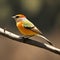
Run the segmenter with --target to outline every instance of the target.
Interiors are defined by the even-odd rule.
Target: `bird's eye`
[[[19,18],[19,16],[16,16],[16,18]]]

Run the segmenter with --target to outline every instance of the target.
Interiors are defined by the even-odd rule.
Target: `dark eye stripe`
[[[19,16],[16,16],[16,18],[19,18]]]

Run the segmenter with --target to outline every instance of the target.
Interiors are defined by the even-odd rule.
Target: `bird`
[[[19,31],[23,36],[23,37],[27,37],[27,38],[35,36],[38,36],[42,38],[47,41],[50,45],[53,45],[51,41],[45,37],[41,31],[28,19],[27,18],[24,14],[17,14],[11,17],[16,21],[16,25]]]

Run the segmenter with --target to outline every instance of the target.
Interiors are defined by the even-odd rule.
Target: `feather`
[[[25,20],[23,24],[25,25],[23,25],[24,27],[25,28],[30,30],[38,34],[42,34],[42,32],[34,25],[29,21]]]

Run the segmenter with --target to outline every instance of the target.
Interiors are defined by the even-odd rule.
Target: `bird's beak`
[[[13,20],[16,16],[12,16]]]

